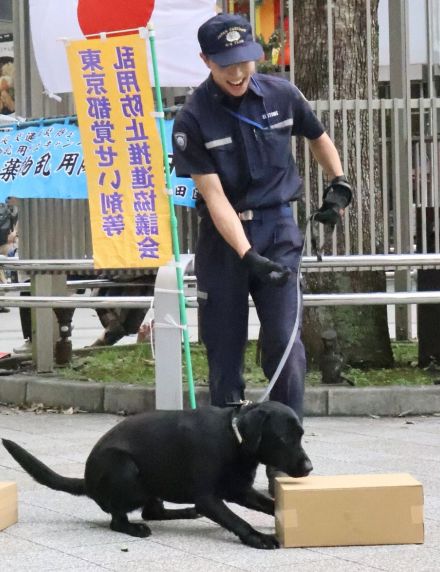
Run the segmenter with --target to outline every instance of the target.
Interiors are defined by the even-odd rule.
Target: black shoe
[[[282,478],[283,477],[288,477],[288,476],[285,472],[281,471],[275,467],[271,466],[267,466],[266,469],[266,474],[268,478],[268,491],[269,495],[273,498],[275,497],[275,479],[278,477]]]
[[[0,313],[9,313],[10,311],[10,309],[5,307],[0,307]]]

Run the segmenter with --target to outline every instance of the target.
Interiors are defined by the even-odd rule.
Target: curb
[[[16,375],[0,377],[0,403],[18,406],[30,406],[42,403],[44,407],[65,408],[73,408],[92,413],[121,413],[132,414],[155,409],[155,387],[144,387],[133,384],[68,381],[54,377]],[[306,388],[304,408],[306,416],[382,416],[386,417],[416,415],[433,415],[440,414],[440,386],[429,386],[407,387],[403,386],[359,388],[347,387],[320,387]],[[207,387],[196,387],[196,399],[198,407],[209,405],[209,393]],[[249,386],[245,396],[252,401],[258,401],[265,390]],[[184,393],[184,407],[189,407],[188,394]]]

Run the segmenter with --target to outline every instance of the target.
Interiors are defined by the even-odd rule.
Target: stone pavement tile
[[[52,454],[47,454],[35,453],[33,449],[25,447],[26,449],[34,455],[56,473],[62,476],[80,478],[84,477],[84,462],[74,462],[64,459],[61,455],[57,455],[52,452]],[[12,461],[10,466],[7,458],[0,457],[0,472],[5,460],[7,466],[22,472],[23,478],[23,483],[27,480],[33,480],[31,476],[25,471],[21,467],[8,453],[6,453]]]
[[[440,496],[431,496],[425,499],[425,518],[429,519],[435,522],[440,526]],[[437,488],[437,495],[439,492]],[[440,548],[440,541],[439,546]]]
[[[101,435],[118,422],[122,420],[120,416],[105,414],[89,414],[83,413],[70,415],[66,415],[61,413],[37,413],[25,410],[11,409],[0,405],[0,429],[9,428],[19,434],[27,434],[27,436],[42,434],[55,440],[62,439],[73,442],[77,442],[83,440],[89,436],[92,445]]]
[[[334,559],[324,559],[322,560],[315,560],[311,562],[303,562],[298,566],[286,565],[288,566],[276,566],[260,568],[254,568],[254,572],[258,571],[259,572],[305,572],[372,572],[383,569],[376,567],[376,568],[350,561]],[[408,572],[415,572],[412,570],[408,570]]]
[[[164,546],[202,558],[208,558],[214,562],[236,567],[241,570],[256,572],[266,566],[291,566],[317,559],[326,559],[321,554],[315,555],[311,551],[303,549],[260,550],[248,547],[242,544],[236,536],[215,524],[208,521],[208,525],[204,526],[198,521],[177,521],[169,522],[151,523],[154,541]],[[271,526],[266,526],[263,519],[260,524],[252,523],[259,531],[266,533],[274,533],[273,521]],[[235,506],[231,505],[234,511],[244,517],[244,513],[235,510]]]
[[[41,550],[42,547],[37,544],[27,540],[17,538],[9,534],[10,528],[0,532],[0,553],[2,558],[23,552],[29,554]]]
[[[16,463],[14,467],[5,466],[1,459],[0,462],[0,481],[13,481],[18,483],[19,480],[24,480],[23,472],[22,472],[21,468],[16,466]]]
[[[110,516],[101,510],[100,508],[94,501],[87,497],[78,497],[37,485],[39,487],[37,491],[27,491],[19,495],[20,521],[27,513],[34,514],[36,508],[50,511],[47,513],[42,513],[42,518],[46,521],[59,520],[61,526],[64,524],[67,528],[74,522],[79,522],[109,530]]]
[[[36,543],[45,547],[63,552],[67,552],[78,547],[89,546],[93,546],[95,551],[97,546],[101,547],[111,542],[115,542],[115,538],[121,538],[121,541],[128,545],[134,538],[122,536],[120,533],[115,533],[106,527],[93,526],[83,522],[79,523],[75,521],[66,525],[62,521],[58,521],[58,526],[49,526],[44,523],[19,524],[8,529],[10,535],[20,539],[25,539]]]
[[[235,536],[208,520],[152,522],[153,536],[147,539],[135,539],[109,530],[109,518],[92,500],[50,490],[37,484],[17,466],[7,452],[0,445],[0,479],[16,480],[19,486],[20,522],[1,535],[14,535],[17,542],[34,541],[45,543],[47,554],[61,553],[74,559],[58,565],[58,570],[123,570],[188,570],[218,571],[247,570],[254,572],[273,569],[281,572],[296,569],[302,572],[388,570],[407,570],[412,572],[418,568],[405,568],[409,558],[408,547],[394,553],[393,547],[380,547],[386,550],[378,555],[387,562],[388,550],[392,557],[391,565],[384,567],[364,559],[363,554],[376,553],[377,547],[358,547],[339,549],[288,549],[272,551],[260,551],[243,546]],[[329,419],[311,418],[307,420],[306,440],[310,440],[311,455],[316,474],[346,474],[364,472],[394,472],[397,463],[408,461],[409,472],[424,483],[426,504],[426,543],[415,554],[422,570],[427,559],[436,567],[440,550],[439,516],[440,473],[436,472],[438,453],[433,437],[439,434],[439,419],[421,419],[405,428],[403,419]],[[44,452],[42,461],[53,460],[60,472],[72,471],[72,475],[82,475],[83,464],[80,455],[84,452],[84,461],[93,445],[103,433],[121,419],[110,415],[67,415],[23,413],[4,415],[0,406],[0,438],[6,429],[10,437],[20,443],[30,442]],[[230,507],[262,532],[273,532],[274,525],[272,518],[233,505]],[[133,557],[122,568],[102,560],[100,555],[113,545],[127,547]],[[151,561],[151,566],[143,566],[143,559],[150,555],[153,543],[170,552],[163,559]],[[260,467],[257,473],[257,488],[264,489],[267,485],[264,468]],[[359,465],[359,456],[369,459],[366,468]],[[29,568],[27,563],[21,569],[46,570],[38,561],[39,567]],[[135,512],[131,518],[139,521],[141,513]],[[340,550],[352,551],[347,559]],[[80,550],[89,550],[90,554],[79,554]]]
[[[440,553],[423,545],[388,545],[384,546],[346,547],[323,549],[318,550],[323,554],[330,554],[340,560],[355,562],[361,565],[370,566],[376,569],[394,572],[400,571],[405,572],[432,572],[440,570]]]
[[[240,572],[241,569],[237,567],[214,562],[208,559],[193,557],[186,555],[179,559],[167,559],[162,561],[150,562],[127,562],[123,568],[124,572],[208,572]],[[121,568],[115,567],[110,569],[116,572],[120,572]]]
[[[433,520],[429,518],[425,518],[425,547],[431,548],[440,551],[440,520]],[[440,568],[440,560],[439,562],[439,570]]]
[[[417,454],[417,458],[423,459],[427,461],[440,461],[440,442],[436,445],[410,442],[405,439],[406,433],[399,439],[394,439],[374,437],[359,436],[351,437],[351,440],[345,439],[343,440],[336,436],[332,439],[321,437],[316,437],[304,440],[304,448],[309,452],[316,451],[316,453],[325,452],[324,447],[332,446],[332,455],[342,459],[349,448],[353,458],[364,463],[371,463],[371,461],[390,458],[401,457],[406,458]]]
[[[141,539],[135,539],[126,535],[118,534],[114,534],[111,538],[111,542],[105,544],[101,542],[98,547],[91,545],[79,545],[65,548],[63,552],[80,559],[86,560],[93,563],[104,566],[113,570],[121,570],[134,569],[143,566],[145,570],[150,570],[153,564],[157,565],[164,562],[169,564],[172,561],[180,562],[190,555],[197,563],[197,558],[193,558],[188,550],[182,551],[155,541],[152,537]],[[205,568],[202,566],[196,569],[207,570],[207,565],[205,561]],[[203,558],[200,558],[199,564],[203,565]],[[120,537],[115,542],[115,537]],[[208,552],[209,558],[212,556]]]
[[[347,417],[334,417],[331,424],[327,423],[327,417],[313,418],[306,418],[304,422],[305,428],[305,437],[319,435],[320,440],[333,440],[336,435],[340,441],[352,441],[354,437],[377,437],[384,441],[403,438],[405,432],[409,432],[404,438],[410,442],[438,445],[438,433],[440,426],[440,417],[433,416],[429,417],[419,416],[421,417],[389,418]]]
[[[65,515],[61,512],[53,510],[48,507],[43,507],[37,506],[24,502],[19,499],[19,518],[17,523],[8,529],[9,533],[15,536],[21,536],[26,537],[25,532],[27,528],[31,529],[32,526],[36,525],[46,531],[57,531],[61,528],[70,529],[79,528],[84,525],[85,520],[78,516],[67,521]],[[32,540],[31,534],[28,540]]]
[[[24,572],[31,571],[36,572],[57,571],[70,569],[85,570],[93,571],[102,569],[84,562],[79,559],[55,550],[51,550],[37,543],[16,538],[12,536],[7,532],[0,532],[0,569],[9,572]]]
[[[84,472],[84,466],[88,456],[92,447],[88,445],[82,447],[80,444],[62,443],[53,439],[48,439],[41,443],[41,436],[34,436],[24,438],[14,435],[9,435],[7,431],[3,431],[1,437],[12,440],[57,472],[64,469],[59,465],[65,462],[66,466],[70,464],[69,471],[75,463],[82,468],[79,472],[80,477]],[[12,457],[0,444],[0,463],[10,466],[20,466]]]

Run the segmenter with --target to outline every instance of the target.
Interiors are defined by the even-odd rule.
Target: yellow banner
[[[82,143],[87,180],[95,268],[131,268],[156,267],[166,264],[172,256],[172,250],[169,206],[164,175],[162,148],[154,117],[154,104],[147,66],[146,41],[137,34],[99,39],[75,41],[68,43],[67,52]]]

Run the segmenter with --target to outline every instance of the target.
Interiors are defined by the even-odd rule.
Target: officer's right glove
[[[352,197],[352,188],[345,176],[339,176],[334,178],[324,192],[323,203],[314,216],[314,219],[320,223],[334,227],[337,223],[340,217],[340,211],[345,208],[350,204]]]
[[[287,267],[281,265],[265,257],[260,255],[254,250],[251,247],[245,254],[242,259],[243,263],[247,266],[251,274],[258,277],[261,280],[266,283],[270,283],[279,286],[283,286],[287,281],[292,271]]]

